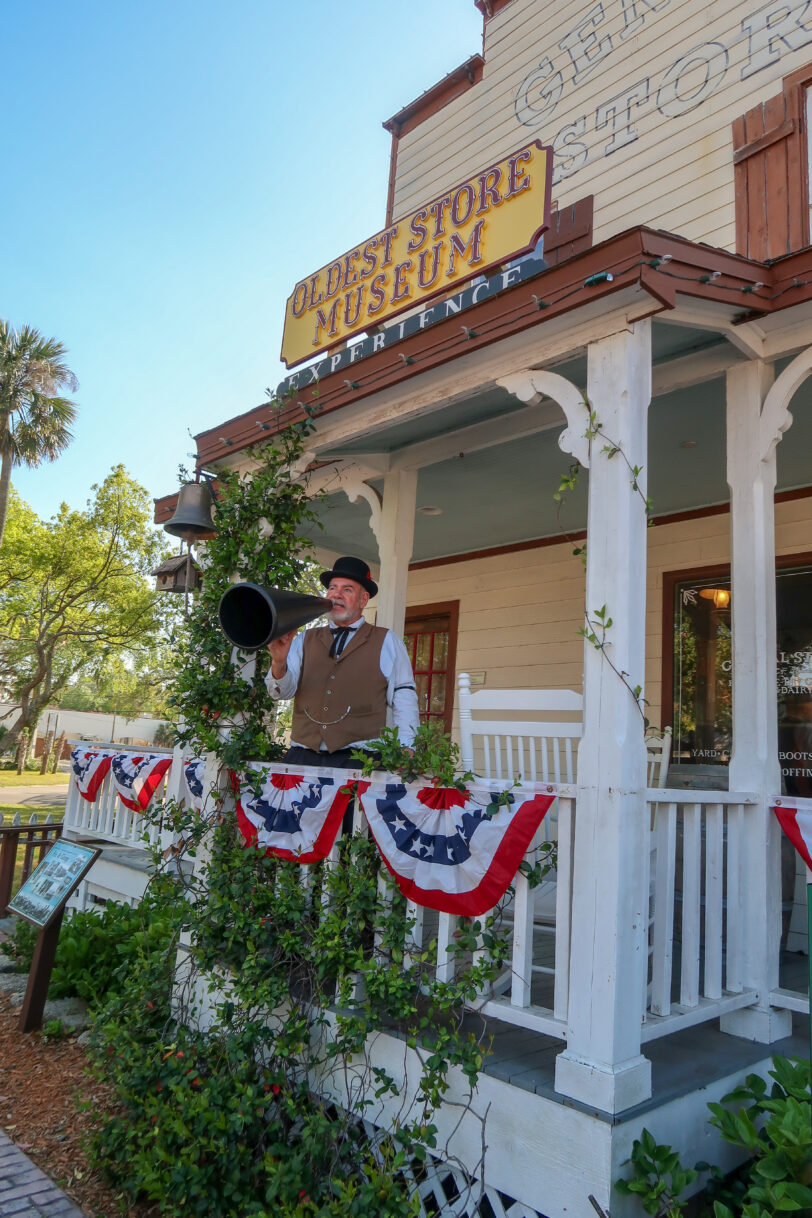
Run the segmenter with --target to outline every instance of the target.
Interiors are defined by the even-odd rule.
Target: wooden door
[[[459,601],[439,604],[415,607],[407,610],[404,639],[414,672],[421,723],[432,722],[438,723],[450,733],[454,703],[455,662]]]

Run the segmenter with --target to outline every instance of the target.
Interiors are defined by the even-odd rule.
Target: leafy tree
[[[3,744],[11,749],[23,732],[35,724],[43,708],[56,699],[73,679],[102,672],[115,657],[132,656],[135,666],[166,632],[169,607],[154,591],[148,572],[164,555],[164,540],[151,526],[151,501],[146,491],[119,465],[97,486],[84,511],[73,510],[64,504],[50,522],[42,522],[12,490],[6,540],[0,555],[0,689],[18,709]]]
[[[201,560],[204,578],[184,631],[179,632],[171,703],[178,718],[180,742],[204,751],[216,751],[225,765],[236,766],[248,759],[278,759],[284,751],[274,704],[263,681],[271,658],[266,648],[256,653],[256,664],[250,675],[242,673],[219,626],[218,607],[223,591],[234,578],[292,590],[312,587],[313,567],[306,557],[312,543],[301,531],[316,520],[306,486],[289,472],[301,455],[313,422],[309,417],[276,435],[270,443],[251,452],[254,463],[250,479],[241,479],[236,471],[218,469],[217,535],[208,542]]]
[[[145,646],[137,655],[124,658],[117,652],[102,657],[98,670],[83,673],[64,690],[59,705],[64,709],[115,714],[129,719],[145,713],[160,718],[168,716],[167,703],[170,659],[166,647],[157,643],[153,646]]]
[[[0,319],[0,544],[2,544],[7,517],[11,471],[14,466],[25,464],[34,468],[44,460],[54,460],[72,440],[71,426],[76,416],[76,404],[59,393],[63,386],[73,392],[79,386],[76,377],[65,362],[66,348],[55,338],[46,338],[35,328],[26,325],[16,330],[6,321]]]

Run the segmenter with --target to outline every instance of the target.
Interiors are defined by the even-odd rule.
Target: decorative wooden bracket
[[[759,459],[764,461],[770,458],[782,436],[792,424],[793,419],[789,407],[792,397],[803,382],[812,372],[812,346],[796,356],[778,377],[767,394],[762,407],[759,434]]]
[[[342,482],[341,488],[347,496],[350,502],[355,504],[363,500],[370,506],[370,527],[380,547],[382,516],[382,497],[375,489],[361,479],[346,482]]]
[[[563,411],[568,425],[559,437],[558,442],[561,450],[573,456],[584,468],[589,468],[589,441],[586,434],[589,424],[589,408],[581,390],[559,374],[542,370],[527,370],[501,378],[497,383],[522,401],[531,404],[536,404],[545,396],[557,403]]]

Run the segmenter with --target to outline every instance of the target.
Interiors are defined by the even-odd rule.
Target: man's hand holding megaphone
[[[287,660],[292,643],[298,631],[293,630],[276,639],[272,640],[267,646],[272,658],[271,670],[274,678],[279,681],[287,673]]]

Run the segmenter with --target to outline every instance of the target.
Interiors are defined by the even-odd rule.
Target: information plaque
[[[41,929],[50,925],[101,852],[98,848],[87,847],[64,839],[58,839],[10,901],[8,907],[12,911]]]

